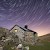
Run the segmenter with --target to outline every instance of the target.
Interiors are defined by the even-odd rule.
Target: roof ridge
[[[36,32],[30,29],[25,29],[16,24],[8,31],[10,31],[16,26],[17,26],[23,30],[25,31],[29,30],[27,31]]]
[[[27,31],[25,29],[16,24],[8,31],[10,31],[16,26],[20,27],[22,29],[25,31]]]

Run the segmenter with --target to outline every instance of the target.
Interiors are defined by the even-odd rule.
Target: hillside
[[[0,27],[0,37],[5,34],[10,32],[9,31],[9,30],[5,28]]]
[[[5,28],[0,27],[0,33],[9,32],[9,30]]]
[[[16,33],[10,33],[10,31],[8,29],[0,27],[0,46],[2,46],[3,50],[11,50],[11,47],[14,47],[18,45],[19,41],[19,39],[17,35],[14,34]]]
[[[47,41],[50,42],[50,33],[39,37],[39,39],[43,41]]]
[[[32,46],[30,45],[29,44],[30,50],[50,50],[50,33],[39,37],[38,44],[40,45],[36,45]]]
[[[8,29],[5,28],[2,28],[0,27],[0,45],[5,47],[3,47],[3,50],[15,50],[15,49],[12,49],[12,47],[14,47],[18,45],[19,42],[18,40],[19,40],[17,36],[14,35],[14,33],[11,34]],[[38,42],[38,44],[40,43],[40,45],[34,45],[33,47],[32,45],[25,45],[25,46],[29,46],[30,50],[50,50],[50,34],[47,34],[39,37],[39,40],[40,42]],[[3,42],[1,38],[2,36],[5,35],[6,32],[6,37],[3,39]],[[41,44],[40,42],[42,42]],[[8,42],[7,39],[8,39]],[[4,41],[6,41],[4,42]],[[9,36],[8,35],[9,35]],[[11,35],[11,36],[10,36]],[[9,37],[9,38],[8,37]],[[2,42],[1,42],[2,41]],[[42,45],[41,45],[42,44]]]

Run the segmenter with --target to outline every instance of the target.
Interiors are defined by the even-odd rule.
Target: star
[[[50,0],[0,0],[0,23],[1,24],[0,27],[5,27],[5,28],[11,29],[9,28],[10,27],[14,26],[16,24],[20,25],[22,27],[27,24],[31,30],[34,30],[37,31],[39,33],[39,28],[40,28],[40,30],[42,30],[40,33],[43,32],[43,29],[42,28],[45,28],[44,31],[46,31],[44,34],[50,32],[49,30],[46,30],[50,28]],[[7,26],[8,25],[8,26]],[[49,25],[49,26],[48,26]],[[43,33],[42,34],[43,34]]]

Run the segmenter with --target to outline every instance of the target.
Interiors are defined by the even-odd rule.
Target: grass
[[[36,46],[28,45],[23,45],[25,46],[29,46],[30,48],[30,50],[50,50],[50,42],[41,42],[45,45],[40,45],[42,46],[38,45],[40,46],[34,45]],[[15,50],[10,48],[12,46],[10,45],[7,46],[6,45],[4,50]]]
[[[38,45],[40,46],[34,45],[36,46],[29,45],[30,49],[31,50],[50,50],[50,42],[41,42],[45,45],[40,45],[42,46]],[[27,45],[26,44],[26,46],[27,46]]]
[[[40,43],[44,44],[42,45],[33,45],[35,46],[31,45],[26,45],[24,46],[29,46],[30,50],[50,50],[50,42],[44,41]]]
[[[3,50],[11,50],[15,50],[14,45],[14,43],[10,41],[11,42],[8,42],[4,45]],[[13,46],[13,49],[12,48]]]

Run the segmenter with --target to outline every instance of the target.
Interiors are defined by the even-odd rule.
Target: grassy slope
[[[42,46],[30,46],[30,50],[50,50],[50,42],[42,42],[45,44]]]
[[[45,44],[41,46],[30,46],[30,50],[50,50],[50,34],[46,34],[48,35],[41,36],[40,39],[41,43]]]
[[[30,50],[50,50],[50,42],[45,42],[47,41],[43,42],[45,41],[41,42],[45,45],[40,46],[36,46],[28,45],[30,48]],[[10,46],[5,47],[8,49],[8,50],[12,50],[10,47]],[[25,44],[25,46],[26,46],[26,45]],[[7,47],[8,47],[9,48],[7,48]]]
[[[41,39],[42,39],[42,43],[44,44],[43,46],[31,46],[31,45],[28,46],[30,47],[30,50],[50,50],[50,42],[47,42],[48,40],[50,41],[50,40],[49,40],[50,38],[49,39],[50,35],[43,36]],[[13,50],[11,49],[11,46],[8,46],[8,45],[5,47],[6,49],[5,50]],[[2,31],[5,32],[3,31],[4,29],[2,29],[2,28],[0,29],[0,33],[2,33]],[[3,30],[1,31],[1,30]],[[44,40],[44,41],[43,41]]]
[[[50,41],[50,33],[39,37],[40,40],[46,41]]]

